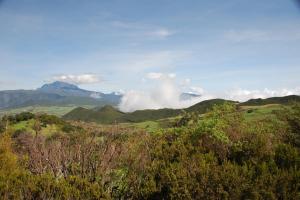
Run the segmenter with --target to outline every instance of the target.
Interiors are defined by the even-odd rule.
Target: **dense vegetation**
[[[88,123],[69,123],[53,116],[24,114],[20,117],[4,117],[0,124],[1,131],[0,148],[0,196],[4,199],[300,199],[300,155],[300,105],[296,104],[284,107],[273,112],[269,117],[245,119],[245,111],[235,104],[226,102],[214,106],[211,111],[201,116],[196,113],[185,113],[172,128],[160,129],[150,134],[144,130],[123,128],[119,125],[103,127]],[[15,125],[20,120],[33,120],[32,126],[35,132],[19,131],[16,135]],[[68,126],[68,132],[61,128],[51,134],[44,135],[40,130],[51,123],[61,127]]]

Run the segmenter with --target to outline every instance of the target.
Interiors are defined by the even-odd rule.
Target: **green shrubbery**
[[[164,129],[152,134],[130,130],[122,130],[111,128],[111,132],[104,132],[90,126],[80,131],[73,129],[68,133],[57,133],[47,138],[41,135],[36,136],[20,133],[12,139],[9,134],[2,134],[0,141],[0,194],[5,199],[133,199],[300,199],[299,140],[300,105],[295,105],[284,112],[277,113],[277,118],[246,121],[241,112],[234,104],[227,104],[215,106],[212,111],[201,117],[194,115],[185,116],[174,128]],[[51,121],[59,122],[52,118],[46,118],[47,123]]]

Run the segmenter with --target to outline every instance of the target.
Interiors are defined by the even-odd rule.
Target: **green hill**
[[[127,113],[122,116],[120,121],[129,122],[135,122],[154,121],[160,119],[167,118],[179,115],[180,114],[184,111],[180,109],[159,109],[157,110],[141,110],[135,111],[131,113]]]
[[[221,99],[213,99],[211,100],[207,100],[185,109],[166,109],[168,108],[163,109],[151,110],[141,110],[135,111],[131,113],[124,113],[111,106],[106,106],[102,108],[94,109],[77,108],[63,116],[64,119],[69,120],[79,120],[89,122],[106,123],[121,122],[119,123],[126,122],[134,122],[134,123],[138,122],[153,121],[162,119],[172,117],[178,116],[184,112],[196,112],[201,114],[207,112],[207,110],[211,109],[213,105],[218,104],[222,104],[229,101]]]
[[[238,105],[245,106],[258,106],[272,104],[286,104],[292,102],[300,102],[300,96],[294,95],[289,95],[291,96],[279,97],[275,97],[264,99],[258,98],[260,99],[251,99],[243,103],[241,103]]]
[[[63,119],[70,120],[77,120],[89,122],[106,123],[112,123],[123,116],[124,114],[113,107],[108,105],[97,110],[93,109],[88,109],[80,107],[76,108],[70,112],[63,116]]]
[[[213,99],[209,100],[206,100],[196,104],[190,107],[185,109],[186,112],[196,112],[201,114],[205,113],[209,110],[215,105],[218,104],[218,105],[220,104],[224,104],[226,102],[232,102],[234,101],[230,101],[222,99]]]
[[[146,110],[140,110],[129,113],[124,113],[111,106],[106,106],[102,108],[88,109],[80,107],[75,109],[63,116],[63,119],[72,120],[77,120],[89,122],[93,122],[107,124],[117,122],[121,123],[126,122],[131,122],[135,123],[149,121],[154,121],[158,120],[177,116],[185,112],[196,112],[199,114],[205,113],[212,108],[215,104],[222,104],[226,102],[237,103],[239,102],[230,101],[222,99],[214,99],[210,100],[203,101],[185,109],[168,109]],[[295,101],[300,102],[300,96],[292,95],[293,96],[280,97],[276,97],[265,99],[253,99],[243,103],[238,104],[241,106],[258,106],[272,104],[286,104]]]

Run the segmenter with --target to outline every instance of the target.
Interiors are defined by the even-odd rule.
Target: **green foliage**
[[[12,151],[12,146],[11,148],[12,142],[10,136],[7,134],[2,134],[0,137],[0,173],[8,175],[7,174],[13,173],[14,170],[17,170],[17,157]]]
[[[238,112],[237,107],[235,104],[230,103],[226,103],[222,105],[215,105],[212,110],[212,111],[207,114],[203,119],[204,120],[200,120],[196,133],[201,135],[206,134],[210,136],[208,137],[212,137],[221,142],[225,143],[229,143],[230,141],[230,136],[234,137],[234,135],[231,135],[236,132],[240,125],[243,119],[242,120],[242,115]]]
[[[21,132],[13,135],[3,134],[0,139],[0,194],[3,199],[300,199],[300,192],[299,147],[297,141],[299,130],[299,108],[295,106],[288,107],[284,110],[280,110],[271,118],[244,120],[244,112],[235,103],[216,104],[209,112],[201,116],[195,112],[186,114],[175,127],[156,130],[151,134],[135,129],[124,129],[118,126],[110,126],[106,129],[93,124],[82,123],[81,129],[70,126],[56,118],[45,116],[39,119],[45,123],[61,124],[69,133],[58,132],[49,136],[41,135],[35,136]],[[110,112],[112,108],[105,108]]]
[[[63,120],[56,116],[52,115],[44,114],[42,114],[38,116],[38,119],[44,126],[49,125],[55,124],[57,125],[61,125],[65,123]]]
[[[290,169],[291,168],[295,169],[299,168],[300,162],[300,157],[299,157],[297,149],[292,147],[293,146],[285,144],[281,144],[276,148],[275,153],[275,161],[278,167],[286,169]]]
[[[276,112],[277,116],[283,121],[287,123],[289,130],[289,131],[287,134],[283,135],[283,138],[286,142],[291,144],[297,147],[298,148],[300,148],[300,103],[294,103],[289,109],[289,107],[284,109],[282,112]]]
[[[8,120],[11,124],[15,124],[22,121],[27,121],[34,118],[35,116],[35,115],[29,112],[21,112],[21,113],[13,115],[6,116],[1,120],[4,121]]]

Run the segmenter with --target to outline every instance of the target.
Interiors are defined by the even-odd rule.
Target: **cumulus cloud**
[[[54,76],[52,79],[52,80],[57,81],[61,81],[65,82],[79,85],[82,84],[88,84],[97,83],[101,82],[101,78],[98,75],[94,74],[82,74],[78,75],[67,74],[63,75]]]
[[[127,112],[131,112],[137,110],[149,109],[172,108],[176,109],[181,108],[185,108],[195,104],[201,101],[213,98],[213,96],[206,94],[203,89],[201,96],[189,99],[182,100],[181,96],[182,92],[182,88],[177,83],[174,78],[175,74],[150,73],[150,79],[154,78],[156,83],[150,90],[144,91],[140,91],[132,90],[124,93],[124,95],[119,106],[120,110]],[[146,77],[149,78],[149,73]]]
[[[284,89],[272,90],[265,88],[267,89],[261,90],[254,90],[238,89],[232,90],[228,92],[225,94],[225,98],[228,99],[242,102],[252,99],[263,98],[261,99],[272,97],[278,97],[292,95],[300,95],[300,88],[288,89]]]
[[[151,109],[171,108],[175,109],[184,108],[191,106],[202,101],[216,98],[220,98],[242,102],[246,101],[250,99],[262,98],[277,97],[291,95],[300,95],[300,87],[292,89],[278,89],[274,90],[268,89],[258,90],[236,89],[231,90],[223,93],[215,94],[206,92],[202,87],[191,85],[191,80],[187,78],[180,81],[178,81],[175,74],[168,74],[155,72],[151,72],[146,75],[147,83],[153,84],[149,89],[141,91],[137,90],[131,90],[123,93],[123,97],[119,106],[120,110],[127,112],[131,112],[136,110]],[[191,98],[182,98],[182,93],[191,94],[197,94],[195,95],[191,95]]]

